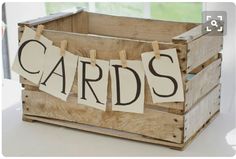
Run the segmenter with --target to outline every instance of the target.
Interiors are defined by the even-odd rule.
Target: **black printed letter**
[[[115,68],[116,80],[117,96],[117,103],[114,105],[128,105],[136,101],[138,98],[141,92],[141,81],[136,71],[128,67],[125,68],[125,69],[130,71],[134,74],[136,81],[137,87],[136,94],[134,98],[134,99],[129,102],[125,103],[123,103],[125,102],[121,103],[120,94],[120,83],[119,72],[119,68],[123,69],[122,68],[122,66],[118,65],[111,65]]]
[[[53,73],[54,74],[60,76],[63,78],[62,89],[61,93],[66,94],[65,91],[66,78],[65,71],[64,63],[64,59],[62,56],[51,72],[48,76],[43,83],[40,83],[46,86],[46,83]],[[62,75],[55,72],[54,72],[60,63],[61,63],[62,69]]]
[[[21,58],[22,52],[24,48],[28,43],[33,42],[39,43],[44,49],[44,55],[46,51],[46,46],[42,43],[39,41],[35,40],[31,39],[33,40],[28,40],[23,43],[22,44],[19,49],[18,51],[18,55],[19,63],[23,70],[31,74],[37,74],[41,71],[40,70],[36,71],[30,71],[25,68],[22,64]]]
[[[156,76],[170,79],[173,83],[174,85],[174,89],[172,93],[167,95],[158,94],[153,87],[152,89],[154,93],[155,94],[160,97],[168,97],[172,96],[177,92],[178,86],[177,82],[173,77],[165,75],[158,74],[154,69],[153,66],[153,62],[155,58],[154,56],[150,61],[149,64],[149,69],[152,74]],[[171,60],[172,64],[173,62],[173,58],[172,60],[171,56],[162,54],[160,55],[168,58]]]
[[[86,100],[85,95],[85,86],[86,82],[92,92],[95,98],[96,98],[96,102],[102,104],[98,99],[96,95],[89,82],[94,82],[99,81],[102,77],[103,74],[102,71],[101,67],[96,64],[96,68],[97,67],[99,71],[99,75],[97,79],[89,79],[85,77],[86,75],[86,64],[90,64],[90,62],[83,61],[79,61],[82,63],[82,70],[83,74],[81,78],[82,78],[82,95],[81,99],[82,99]]]

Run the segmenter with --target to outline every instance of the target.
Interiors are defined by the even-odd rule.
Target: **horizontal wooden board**
[[[44,117],[63,120],[85,124],[124,131],[143,135],[154,138],[160,139],[177,143],[181,143],[183,135],[183,116],[152,109],[145,108],[144,114],[130,113],[111,111],[104,112],[100,110],[90,107],[78,104],[77,103],[77,97],[70,96],[65,102],[44,92],[33,91],[23,90],[22,96],[23,102],[23,113],[27,115],[39,116]]]
[[[174,149],[180,149],[180,150],[186,145],[166,141],[153,138],[138,134],[122,131],[106,128],[105,128],[83,124],[61,120],[54,119],[27,115],[23,115],[23,120],[26,121],[31,122],[38,121],[51,124],[63,126],[65,127],[77,129],[89,132],[112,136],[115,137],[124,138],[132,140],[145,142],[150,143],[163,145]]]
[[[207,95],[200,101],[196,104],[194,108],[192,109],[185,115],[184,120],[185,120],[184,127],[184,142],[185,142],[195,134],[204,124],[205,123],[220,109],[220,84],[217,86]]]
[[[189,110],[198,100],[204,96],[220,82],[221,66],[221,61],[222,59],[220,58],[207,66],[207,67],[202,70],[191,79],[192,80],[187,81],[186,85],[185,104],[185,112]]]
[[[201,37],[195,40],[188,43],[187,64],[187,73],[191,72],[194,69],[211,58],[215,55],[216,55],[222,50],[223,46],[223,36],[210,36],[204,35],[206,36],[201,36]]]
[[[156,20],[136,18],[116,16],[107,15],[94,13],[89,13],[89,33],[94,34],[126,38],[144,40],[149,40],[151,41],[156,40],[162,42],[171,42],[172,38],[198,25],[194,23],[175,22]]]

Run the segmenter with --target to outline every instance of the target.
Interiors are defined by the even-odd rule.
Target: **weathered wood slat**
[[[203,36],[189,43],[188,44],[188,50],[189,50],[187,54],[187,73],[191,72],[192,70],[208,60],[215,55],[216,55],[222,50],[223,44],[223,36]]]
[[[219,112],[220,106],[220,97],[219,99],[220,91],[220,84],[207,95],[192,109],[185,115],[184,120],[185,118],[184,129],[184,142],[185,142],[198,130],[205,124],[218,110]]]
[[[77,11],[71,12],[61,12],[53,14],[43,17],[38,18],[33,20],[26,21],[18,23],[19,26],[23,26],[26,25],[30,27],[31,27],[41,24],[46,23],[57,20],[63,18],[76,14],[77,14],[83,11],[83,8],[77,8]]]
[[[221,59],[218,59],[209,65],[197,74],[189,81],[186,84],[186,88],[187,92],[185,96],[185,111],[189,110],[199,99],[204,96],[219,83],[220,79],[221,69]]]
[[[24,121],[28,121],[30,120],[31,122],[36,121],[45,122],[43,123],[48,123],[56,125],[64,126],[65,127],[77,129],[90,132],[106,135],[112,136],[114,137],[125,138],[131,140],[140,141],[150,143],[163,145],[168,147],[181,150],[184,146],[184,144],[175,143],[162,140],[160,140],[142,135],[128,132],[111,129],[93,126],[72,122],[65,121],[63,120],[59,120],[48,118],[33,116],[27,115],[23,115],[23,119]]]
[[[151,109],[145,109],[144,114],[130,113],[110,111],[103,112],[103,111],[82,105],[77,104],[77,97],[69,97],[66,103],[65,102],[43,92],[23,90],[22,97],[23,101],[23,113],[27,115],[39,116],[44,117],[63,120],[96,126],[130,132],[168,141],[178,143],[182,143],[183,125],[183,116]]]
[[[172,38],[173,37],[178,35],[186,31],[191,28],[195,27],[197,24],[193,23],[173,22],[157,20],[146,19],[136,18],[130,18],[117,16],[113,16],[94,13],[89,13],[89,33],[92,34],[104,35],[108,36],[119,37],[123,37],[133,39],[145,40],[149,40],[151,41],[155,40],[163,42],[171,42]]]

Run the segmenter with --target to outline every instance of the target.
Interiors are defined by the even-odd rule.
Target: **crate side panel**
[[[207,122],[220,108],[220,84],[215,88],[208,94],[199,102],[195,105],[193,109],[192,109],[185,115],[184,132],[184,142],[185,142],[190,138]]]
[[[191,72],[194,69],[203,63],[208,60],[212,57],[217,54],[222,50],[223,46],[223,36],[210,36],[206,34],[207,35],[202,36],[199,38],[195,40],[188,43],[187,63],[187,73]]]
[[[94,126],[86,125],[87,124],[82,124],[60,120],[46,118],[33,116],[25,115],[23,115],[23,120],[31,122],[38,121],[51,124],[62,126],[70,128],[77,129],[89,132],[91,132],[99,134],[107,135],[115,137],[128,139],[131,140],[145,142],[150,143],[163,145],[168,147],[178,149],[182,149],[184,146],[184,144],[180,144],[166,141],[156,139],[133,133],[111,129]]]
[[[123,37],[132,39],[147,40],[151,40],[151,41],[155,40],[163,42],[171,42],[172,37],[176,36],[182,33],[195,26],[197,25],[193,23],[173,22],[172,22],[157,20],[146,19],[136,18],[122,17],[116,16],[106,15],[94,13],[89,13],[89,33],[94,34],[110,36],[119,37]]]
[[[209,65],[198,73],[190,80],[186,83],[186,88],[187,92],[185,96],[186,101],[185,102],[185,111],[189,110],[199,99],[205,95],[212,89],[220,82],[221,68],[221,58],[220,58]]]
[[[151,43],[143,41],[132,40],[116,38],[113,38],[98,36],[79,34],[64,32],[53,31],[49,30],[45,30],[42,34],[54,42],[54,45],[60,47],[60,41],[66,39],[69,44],[67,50],[74,54],[85,57],[89,57],[89,50],[92,48],[97,50],[97,58],[106,60],[115,59],[119,59],[119,55],[117,50],[125,49],[127,53],[127,58],[131,60],[141,60],[141,52],[152,51]],[[184,107],[183,102],[159,103],[153,105],[150,89],[146,81],[145,88],[145,100],[146,104],[155,107],[159,107],[163,108],[168,109],[173,112],[178,111],[177,113],[183,111]],[[180,66],[182,73],[183,85],[185,88],[186,62],[186,45],[178,44],[160,43],[160,49],[164,49],[175,48],[177,49],[178,57],[180,62]],[[75,76],[75,80],[72,89],[72,93],[77,93],[77,76]],[[111,92],[109,92],[107,97],[111,98]],[[30,84],[26,81],[21,81],[25,84]]]
[[[140,134],[146,136],[160,139],[178,143],[182,142],[183,128],[183,116],[155,110],[151,109],[145,109],[144,114],[107,111],[106,112],[89,107],[83,105],[77,104],[77,97],[73,96],[69,96],[67,103],[43,92],[23,90],[23,98],[24,104],[23,109],[23,113],[27,115],[31,115],[44,117],[63,120],[85,124],[107,128],[130,132]]]

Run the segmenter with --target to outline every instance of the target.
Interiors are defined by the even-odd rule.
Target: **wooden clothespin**
[[[90,50],[90,54],[91,64],[92,66],[96,66],[96,50]]]
[[[126,51],[125,50],[121,50],[119,53],[120,58],[121,62],[123,68],[127,67],[127,60],[125,59],[127,59],[126,55]]]
[[[64,56],[66,48],[67,48],[67,40],[62,40],[60,44],[60,52],[61,56]]]
[[[153,49],[156,59],[160,59],[160,53],[158,41],[153,41],[152,44]]]
[[[36,30],[35,39],[35,40],[39,40],[43,30],[44,30],[44,25],[38,25]]]

